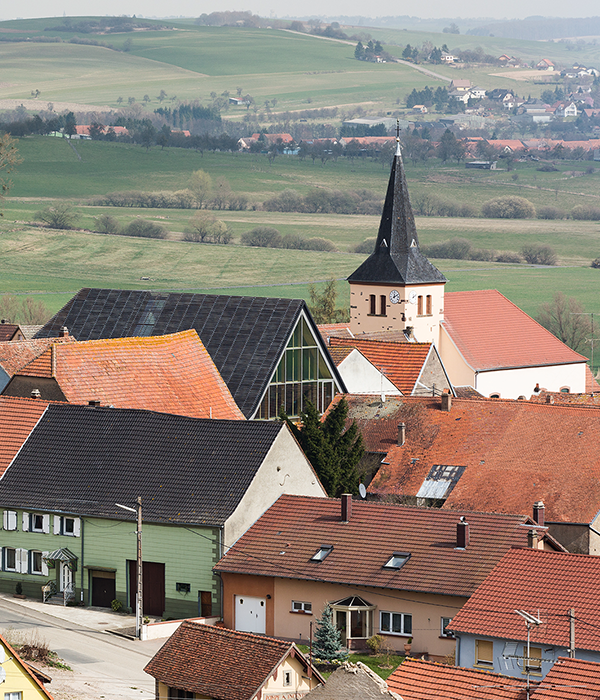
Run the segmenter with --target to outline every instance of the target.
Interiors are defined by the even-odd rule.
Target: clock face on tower
[[[409,293],[408,299],[411,304],[415,304],[418,296],[416,290],[415,292],[414,290]]]
[[[400,300],[400,293],[396,290],[392,290],[389,295],[390,300],[392,304],[397,304]]]

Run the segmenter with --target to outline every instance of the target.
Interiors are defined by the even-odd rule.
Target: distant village
[[[0,322],[0,507],[3,513],[1,591],[52,604],[128,610],[136,614],[136,637],[164,636],[166,642],[145,669],[156,682],[156,698],[258,699],[384,697],[408,700],[485,697],[540,700],[600,696],[600,460],[600,388],[584,356],[572,350],[496,290],[445,292],[447,279],[422,252],[406,182],[400,137],[394,136],[391,170],[374,250],[350,276],[350,321],[317,324],[304,300],[84,287],[43,327]],[[352,657],[369,651],[402,661],[386,680]],[[36,676],[4,639],[3,649],[23,676]],[[490,141],[488,147],[535,151],[535,143]],[[548,118],[575,103],[562,102],[539,112]],[[468,81],[454,81],[456,94],[469,95]],[[143,557],[131,530],[144,537]],[[37,675],[38,696],[50,697]]]

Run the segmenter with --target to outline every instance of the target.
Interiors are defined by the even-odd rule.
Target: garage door
[[[266,634],[266,599],[262,598],[246,596],[235,596],[235,630],[262,634]]]

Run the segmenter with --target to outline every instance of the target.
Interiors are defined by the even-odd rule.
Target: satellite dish
[[[366,489],[364,484],[362,483],[360,484],[359,485],[359,493],[361,497],[361,498],[365,499],[366,497]]]
[[[0,667],[0,684],[2,684],[6,679],[6,671],[1,665]]]

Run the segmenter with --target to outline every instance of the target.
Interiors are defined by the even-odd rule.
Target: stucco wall
[[[288,428],[285,425],[273,443],[263,463],[235,511],[227,521],[224,530],[224,544],[231,547],[261,515],[283,494],[290,494],[323,497],[327,495],[305,455]]]
[[[48,696],[43,692],[39,686],[29,674],[25,672],[24,668],[14,657],[14,656],[3,643],[1,646],[4,651],[4,660],[2,667],[6,673],[6,678],[1,687],[5,698],[8,693],[21,693],[24,700],[42,699],[47,700]]]
[[[498,393],[501,398],[517,399],[520,395],[530,398],[536,385],[551,392],[558,392],[564,387],[568,387],[571,393],[585,393],[585,363],[542,367],[535,367],[487,372],[481,372],[477,375],[475,388],[484,396],[489,396],[493,393]]]
[[[441,324],[439,338],[439,349],[441,358],[450,380],[454,386],[475,386],[475,373],[467,364],[451,339],[443,325]]]
[[[338,367],[338,370],[342,377],[349,393],[354,394],[379,394],[382,390],[387,395],[401,395],[400,390],[388,379],[357,350],[353,350],[350,355],[342,361]]]

